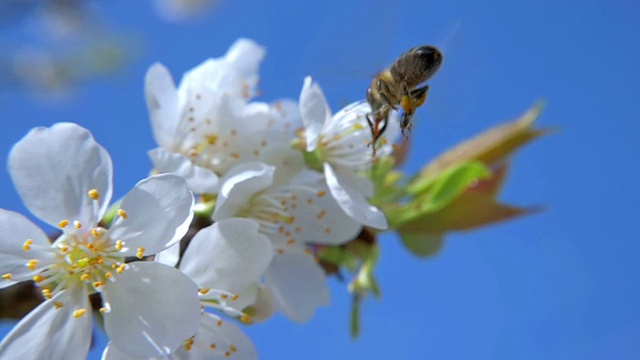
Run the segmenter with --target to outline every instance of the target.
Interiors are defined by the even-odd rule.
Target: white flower
[[[187,275],[198,284],[200,300],[202,305],[238,318],[245,323],[250,321],[249,315],[242,313],[239,309],[252,303],[256,299],[241,299],[244,295],[244,291],[259,279],[273,258],[273,252],[268,237],[259,233],[259,224],[251,219],[231,218],[217,222],[210,226],[200,230],[192,239],[180,262],[180,270]],[[195,336],[183,342],[182,346],[169,357],[177,359],[225,359],[231,355],[243,359],[257,359],[257,353],[250,339],[233,323],[211,313],[203,313],[201,319],[199,328]],[[123,354],[110,344],[103,357],[104,360],[130,359],[129,355]]]
[[[303,323],[312,317],[316,307],[329,305],[329,293],[324,273],[307,245],[311,244],[324,245],[339,245],[352,239],[360,230],[360,226],[345,215],[333,198],[329,196],[321,174],[309,171],[302,172],[293,179],[279,183],[274,182],[276,168],[256,161],[239,165],[230,170],[221,186],[213,216],[215,221],[237,216],[255,219],[260,225],[260,232],[269,237],[276,255],[265,272],[265,283],[273,297],[276,308],[293,320]]]
[[[175,244],[185,234],[192,217],[193,197],[182,178],[169,174],[148,178],[138,183],[123,199],[117,216],[108,230],[98,223],[104,215],[112,194],[112,165],[109,155],[92,137],[88,131],[74,124],[61,123],[48,128],[36,128],[15,145],[9,156],[9,170],[14,183],[27,208],[41,220],[62,230],[62,234],[51,244],[44,232],[20,214],[0,209],[0,272],[4,280],[0,281],[0,287],[6,287],[20,281],[33,280],[40,287],[46,300],[18,323],[0,344],[0,358],[40,358],[85,359],[91,340],[91,308],[87,296],[98,291],[102,295],[104,322],[107,335],[120,350],[134,356],[163,356],[175,350],[181,342],[196,332],[200,316],[196,284],[177,270],[162,264],[147,262],[124,263],[124,257],[151,255]]]
[[[369,169],[372,164],[372,150],[370,146],[372,139],[366,116],[372,110],[367,102],[357,102],[346,107],[332,116],[331,111],[320,87],[317,83],[313,83],[311,77],[306,77],[304,83],[299,100],[300,112],[305,128],[306,150],[310,152],[315,152],[323,162],[323,168],[329,190],[345,213],[358,222],[364,225],[379,229],[384,229],[388,227],[384,214],[377,208],[369,204],[365,198],[373,196],[373,185],[369,179],[361,175],[362,171]],[[398,131],[393,129],[398,127],[394,112],[389,120],[387,131],[391,136]],[[384,145],[377,153],[381,155],[389,153],[392,148],[388,145]]]
[[[297,104],[291,101],[281,101],[272,105],[261,102],[246,103],[255,93],[258,79],[257,71],[265,52],[264,48],[247,39],[241,39],[235,42],[225,56],[217,59],[210,59],[185,74],[177,89],[169,72],[163,65],[156,63],[146,72],[145,91],[155,139],[159,147],[149,153],[156,170],[160,172],[174,172],[184,177],[193,191],[197,193],[216,193],[218,177],[239,162],[250,160],[268,161],[274,148],[288,146],[296,124],[299,120]]]

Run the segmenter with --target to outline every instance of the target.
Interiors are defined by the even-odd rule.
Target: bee
[[[403,136],[407,137],[405,131],[411,131],[412,120],[416,110],[425,102],[429,88],[428,84],[419,88],[418,86],[429,79],[438,71],[443,60],[443,55],[438,49],[432,46],[420,46],[410,49],[399,56],[391,66],[379,73],[372,81],[366,92],[366,98],[372,109],[371,113],[366,116],[372,133],[372,142],[375,156],[375,145],[377,141],[385,131],[390,111],[398,109],[398,105],[403,111],[400,121],[400,126]]]

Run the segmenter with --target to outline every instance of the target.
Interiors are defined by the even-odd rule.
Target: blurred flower
[[[182,178],[174,175],[161,175],[142,180],[123,199],[116,219],[108,230],[98,223],[104,215],[112,194],[112,164],[108,153],[96,142],[88,131],[74,124],[61,123],[48,128],[36,128],[15,145],[9,156],[9,171],[18,192],[29,210],[43,221],[62,230],[62,234],[51,244],[46,234],[22,215],[6,210],[0,210],[0,272],[3,278],[0,287],[6,287],[21,281],[33,280],[42,290],[45,301],[19,322],[0,344],[0,358],[46,358],[85,359],[91,340],[91,311],[88,295],[99,291],[105,306],[99,310],[104,316],[106,334],[121,351],[136,356],[164,356],[175,350],[181,342],[196,332],[200,314],[196,286],[187,276],[166,265],[148,262],[124,263],[124,256],[135,256],[139,258],[159,252],[173,245],[185,234],[192,217],[193,197]]]
[[[202,16],[207,13],[221,2],[221,0],[152,0],[156,13],[164,20],[172,22],[178,22],[195,19]]]
[[[258,80],[257,69],[266,52],[263,48],[248,39],[240,39],[233,44],[225,56],[207,61],[185,74],[177,89],[168,71],[162,64],[155,64],[147,71],[145,90],[154,136],[159,147],[149,152],[157,172],[173,172],[185,177],[191,189],[197,193],[216,193],[218,177],[240,162],[254,160],[268,161],[274,152],[279,153],[283,147],[288,148],[294,123],[297,119],[297,107],[292,101],[281,101],[271,105],[261,102],[247,102],[255,93]]]
[[[275,256],[264,273],[265,283],[273,298],[276,308],[293,320],[303,322],[311,318],[317,306],[326,306],[329,302],[329,292],[323,270],[318,264],[308,245],[339,245],[352,239],[360,230],[361,226],[345,215],[333,198],[329,195],[321,174],[311,171],[304,171],[289,179],[282,179],[276,183],[276,167],[258,162],[249,162],[234,167],[225,177],[221,186],[212,220],[218,221],[237,216],[253,219],[260,224],[260,232],[270,239]]]
[[[317,83],[313,83],[311,78],[307,77],[304,82],[299,101],[300,111],[305,130],[306,151],[313,154],[321,164],[329,190],[344,212],[356,221],[364,225],[379,229],[387,229],[387,224],[384,214],[376,207],[369,204],[366,198],[374,195],[373,183],[362,173],[371,167],[373,160],[372,150],[370,146],[372,139],[366,117],[372,110],[366,101],[351,104],[332,116],[331,111],[320,87]],[[393,137],[395,132],[392,124],[398,124],[395,113],[389,121],[390,125],[387,134]],[[384,145],[378,152],[380,156],[391,153],[391,145]]]

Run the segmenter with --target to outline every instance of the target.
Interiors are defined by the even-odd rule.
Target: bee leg
[[[377,89],[378,95],[382,98],[386,105],[393,109],[397,111],[398,110],[396,106],[394,106],[386,94],[390,92],[390,89],[387,83],[380,79],[378,79],[377,84]]]
[[[418,88],[411,91],[410,96],[412,99],[414,103],[415,108],[419,107],[423,105],[427,98],[429,87],[428,85],[423,86],[425,87]]]

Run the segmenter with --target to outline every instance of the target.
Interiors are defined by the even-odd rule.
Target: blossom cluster
[[[234,322],[248,323],[268,319],[276,310],[296,322],[309,321],[318,306],[326,306],[331,301],[324,270],[318,263],[316,247],[341,245],[355,238],[364,227],[383,230],[389,227],[384,213],[369,202],[375,187],[366,173],[373,163],[371,134],[365,117],[372,111],[365,101],[354,103],[333,114],[319,85],[306,77],[298,101],[284,100],[269,103],[253,100],[258,92],[258,69],[266,50],[251,40],[239,39],[222,58],[209,59],[185,74],[177,87],[168,69],[158,62],[147,70],[144,87],[153,134],[158,147],[149,151],[154,174],[138,183],[124,198],[111,205],[113,171],[110,156],[83,127],[65,122],[32,130],[11,149],[8,169],[18,193],[34,216],[59,230],[53,241],[26,217],[8,210],[0,210],[0,288],[31,280],[41,289],[44,301],[16,325],[0,344],[0,358],[47,358],[84,359],[89,349],[92,322],[90,297],[100,294],[101,304],[95,315],[102,316],[109,343],[103,359],[196,358],[257,358],[253,345]],[[180,243],[195,215],[207,217],[211,224],[199,230],[181,252]],[[377,151],[378,157],[391,153],[391,145],[383,144]],[[391,137],[399,133],[394,119],[386,133]]]

